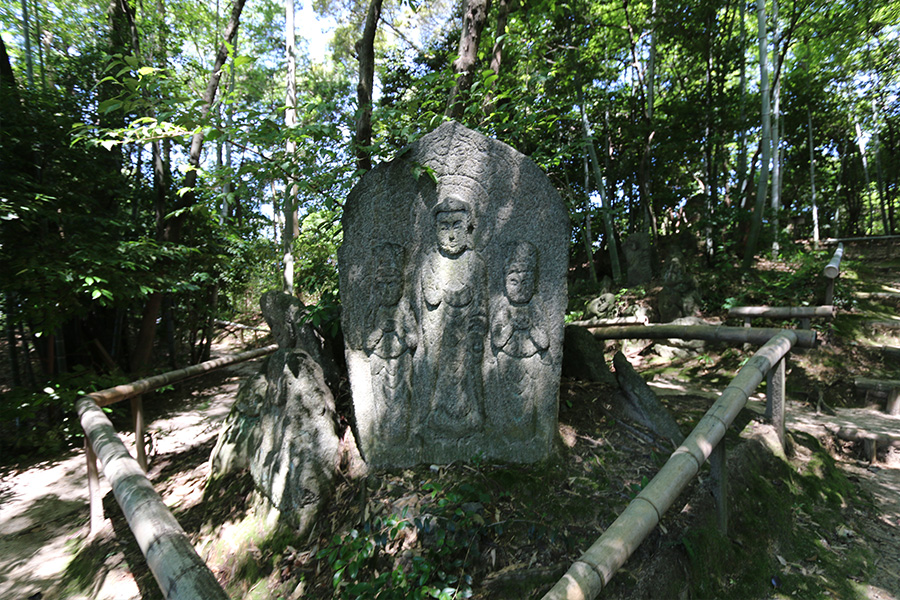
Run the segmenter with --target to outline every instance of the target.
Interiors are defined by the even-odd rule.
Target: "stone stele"
[[[345,348],[361,451],[369,464],[378,468],[482,459],[531,463],[549,456],[556,430],[566,295],[567,250],[571,230],[565,205],[548,179],[530,159],[506,145],[450,121],[401,152],[397,158],[368,172],[349,194],[343,213],[343,243],[338,253]]]

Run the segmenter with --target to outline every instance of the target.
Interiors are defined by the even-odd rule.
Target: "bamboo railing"
[[[767,341],[743,367],[686,439],[649,483],[595,542],[569,569],[565,575],[544,595],[543,600],[586,600],[595,598],[646,537],[659,523],[662,517],[709,458],[711,465],[718,524],[723,531],[727,531],[727,473],[723,440],[726,431],[746,404],[750,396],[763,379],[767,379],[767,414],[775,426],[780,442],[784,444],[784,397],[785,357],[798,340],[799,331],[784,330]],[[643,337],[643,333],[635,333],[637,328],[631,328],[633,337]]]
[[[826,288],[824,301],[826,305],[832,305],[833,303],[835,281],[840,272],[840,265],[843,254],[843,243],[839,243],[831,259],[824,269],[824,274],[827,280],[826,284]]]
[[[99,494],[99,473],[96,460],[99,456],[106,477],[153,575],[167,600],[226,600],[227,596],[200,557],[196,554],[190,541],[146,476],[146,459],[143,451],[144,439],[142,402],[132,403],[136,426],[135,439],[138,457],[144,456],[143,464],[131,456],[101,407],[130,398],[139,398],[142,393],[228,365],[270,354],[278,348],[275,344],[266,347],[209,361],[196,365],[90,394],[79,399],[75,406],[85,434],[85,451],[87,464],[90,512],[90,535],[95,534],[103,524],[102,504]]]
[[[712,342],[724,342],[736,344],[745,344],[762,345],[785,330],[777,328],[754,328],[705,325],[680,325],[663,324],[659,325],[609,327],[586,327],[598,339],[669,339],[702,340]],[[816,331],[795,330],[796,338],[794,346],[805,348],[815,347],[817,340]]]

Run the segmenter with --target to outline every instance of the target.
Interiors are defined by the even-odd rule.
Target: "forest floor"
[[[546,469],[476,464],[425,467],[339,480],[334,497],[309,540],[295,540],[284,534],[242,544],[236,539],[252,511],[250,478],[240,476],[219,486],[208,486],[208,457],[241,378],[258,369],[259,360],[214,372],[144,398],[152,441],[150,478],[233,598],[293,598],[373,597],[388,578],[419,576],[433,587],[462,590],[456,597],[495,598],[539,598],[614,519],[662,465],[671,448],[637,425],[615,422],[602,402],[612,391],[600,385],[564,379],[560,404],[561,449]],[[858,396],[852,379],[867,375],[900,380],[900,363],[881,352],[882,347],[900,347],[900,264],[895,248],[847,247],[846,293],[851,295],[835,323],[820,327],[820,347],[791,354],[787,378],[790,455],[781,459],[770,449],[771,429],[762,418],[764,395],[756,394],[729,435],[730,537],[724,539],[714,527],[708,470],[704,470],[615,577],[601,598],[844,598],[900,600],[900,450],[887,449],[870,465],[859,445],[838,440],[831,431],[843,423],[870,431],[900,432],[900,418],[884,415],[883,398]],[[70,598],[124,600],[162,597],[107,486],[103,489],[107,527],[87,542],[87,491],[83,452],[75,450],[41,463],[0,466],[0,598],[11,600]],[[652,343],[609,341],[609,350],[621,349],[652,386],[686,432],[702,416],[752,350],[709,345],[679,359],[661,360]],[[244,346],[233,335],[216,344],[215,355],[237,352]],[[127,429],[127,410],[112,415],[120,431]],[[451,532],[439,540],[429,522]]]

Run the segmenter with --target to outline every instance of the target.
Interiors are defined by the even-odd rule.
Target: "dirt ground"
[[[109,493],[103,503],[110,518],[107,527],[90,545],[86,541],[88,512],[86,479],[83,452],[77,449],[55,459],[37,464],[0,467],[0,598],[7,600],[44,600],[62,598],[121,600],[160,598],[159,594]],[[843,425],[900,434],[900,418],[887,416],[877,407],[835,401],[835,394],[851,394],[849,381],[865,369],[855,367],[855,360],[873,356],[855,342],[831,347],[827,353],[838,365],[800,357],[788,378],[788,429],[796,435],[809,434],[821,440],[862,496],[873,500],[863,513],[854,515],[853,542],[871,549],[876,558],[872,575],[862,583],[868,600],[900,600],[900,450],[883,450],[874,464],[868,463],[859,446],[835,439],[833,428]],[[564,467],[570,470],[563,489],[547,490],[551,501],[536,508],[543,511],[549,506],[572,508],[567,499],[579,495],[592,477],[603,476],[605,489],[596,492],[606,507],[583,514],[583,522],[573,517],[561,532],[562,543],[543,538],[520,552],[496,547],[483,549],[488,559],[504,565],[499,574],[545,569],[550,581],[568,566],[559,560],[542,561],[555,543],[581,547],[598,536],[614,514],[628,503],[632,491],[659,468],[659,458],[638,429],[629,432],[595,407],[605,390],[571,381],[564,383],[561,399],[561,436],[569,450]],[[179,514],[188,515],[201,502],[209,468],[206,462],[220,424],[227,414],[240,379],[258,368],[257,360],[184,382],[173,390],[144,399],[152,442],[150,476],[168,505]],[[683,425],[692,422],[713,402],[724,384],[706,377],[671,376],[658,372],[650,383]],[[666,537],[657,537],[647,543],[653,546],[627,563],[621,586],[609,590],[616,598],[629,598],[629,585],[636,573],[648,572]],[[352,487],[345,487],[323,519],[332,522],[322,539],[340,529],[336,521],[359,509]],[[869,339],[876,346],[900,346],[900,331],[883,324],[893,318],[889,305]],[[881,269],[875,292],[891,294],[900,288],[900,272]],[[682,365],[682,373],[710,375],[715,368],[707,355]],[[890,375],[900,365],[870,360],[868,367]],[[209,542],[192,523],[183,523],[199,547]],[[236,338],[216,347],[216,355],[240,350]],[[383,477],[378,485],[388,489],[401,483],[404,474]],[[824,390],[825,402],[837,408],[816,406],[816,390]],[[646,344],[625,352],[638,362]],[[514,511],[513,499],[506,499],[497,509]],[[311,593],[297,597],[328,597],[328,592]],[[295,563],[300,572],[310,568],[298,558]],[[856,307],[850,310],[863,319],[871,318]],[[597,456],[614,456],[613,462],[600,463]],[[683,576],[661,570],[656,577]],[[134,442],[128,433],[121,435],[128,446]],[[760,397],[755,397],[755,411],[760,412]],[[234,574],[216,572],[222,580]],[[476,597],[491,598],[489,590]],[[785,564],[787,570],[804,567]],[[445,475],[436,470],[434,480]]]
[[[0,598],[7,600],[82,598],[101,600],[125,600],[151,597],[159,592],[140,588],[133,577],[133,542],[127,529],[109,521],[94,543],[108,554],[97,574],[76,574],[92,579],[89,595],[73,596],[64,589],[67,568],[85,543],[88,531],[88,502],[86,468],[83,449],[67,452],[57,459],[32,465],[4,468],[0,473]],[[145,397],[150,445],[150,477],[155,480],[166,479],[158,488],[170,509],[199,502],[208,471],[206,462],[220,425],[228,413],[241,378],[258,369],[258,360],[229,367],[177,386],[174,391]],[[108,483],[101,475],[101,492],[107,514],[117,512]],[[229,342],[218,347],[217,352],[222,354],[236,351],[235,343]],[[121,433],[124,443],[133,452],[133,434]],[[146,576],[146,567],[136,564],[137,570]],[[185,461],[196,464],[182,470]],[[173,463],[177,472],[171,475]]]

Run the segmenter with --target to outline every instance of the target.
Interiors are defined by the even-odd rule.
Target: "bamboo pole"
[[[105,519],[103,514],[102,501],[100,494],[99,475],[97,463],[97,457],[87,437],[85,437],[85,455],[87,467],[87,472],[89,503],[90,510],[89,533],[89,537],[92,537],[98,533],[102,527]]]
[[[138,397],[132,407],[134,411],[137,452],[139,460],[144,453],[143,434],[144,427],[141,394],[167,384],[201,374],[220,367],[264,356],[277,350],[277,344],[208,361],[193,366],[92,393],[79,399],[76,408],[84,431],[90,507],[90,535],[94,535],[102,526],[103,517],[96,460],[100,458],[106,476],[152,572],[167,599],[188,600],[223,599],[227,598],[209,570],[193,549],[189,540],[146,477],[146,457],[142,465],[130,456],[101,407],[127,399]]]
[[[589,331],[598,339],[698,339],[713,342],[762,345],[786,330],[778,328],[755,328],[716,326],[657,325],[649,325],[641,327],[588,327]],[[806,348],[815,347],[817,339],[816,331],[796,331],[792,332],[797,336],[793,347]]]
[[[843,254],[843,243],[839,243],[832,258],[824,269],[824,274],[827,280],[824,301],[826,305],[833,304],[835,281],[839,274],[840,270],[840,265]]]
[[[759,306],[750,306],[734,307],[729,310],[729,316],[736,317],[771,318],[776,319],[807,318],[819,318],[834,319],[836,311],[833,305],[822,305],[824,306],[800,307],[781,307]]]
[[[749,397],[770,370],[780,362],[800,337],[796,331],[784,330],[773,337],[742,367],[735,378],[690,434],[651,481],[610,526],[545,595],[542,600],[583,600],[595,598],[650,532],[655,528],[662,516],[697,473],[700,468],[723,438],[726,430],[746,403]]]
[[[766,379],[767,381],[766,396],[767,400],[766,409],[766,416],[774,427],[778,437],[781,448],[783,449],[785,444],[785,385],[786,359],[782,359],[769,372]]]
[[[202,374],[220,367],[248,360],[270,354],[278,348],[274,344],[265,347],[208,361],[185,368],[99,391],[88,395],[101,407],[110,405],[168,384]]]
[[[847,242],[869,242],[892,241],[900,240],[900,235],[885,235],[881,236],[870,236],[856,237],[834,238],[829,238],[821,242],[826,245],[830,245],[839,244]]]
[[[166,600],[228,600],[226,595],[206,565],[194,550],[188,537],[163,502],[135,459],[131,457],[108,418],[92,398],[83,396],[75,405],[88,442],[102,462],[104,474],[110,482],[115,496],[122,509],[131,530]]]
[[[146,453],[145,424],[142,396],[138,395],[131,398],[131,407],[135,440],[136,460],[145,473],[148,471],[148,465]]]
[[[824,276],[833,280],[839,275],[840,269],[840,264],[842,259],[844,247],[843,248],[843,243],[839,243],[831,259],[824,269]]]
[[[647,325],[649,322],[647,317],[628,316],[630,317],[601,318],[574,321],[568,324],[584,327],[601,327],[617,325]]]

